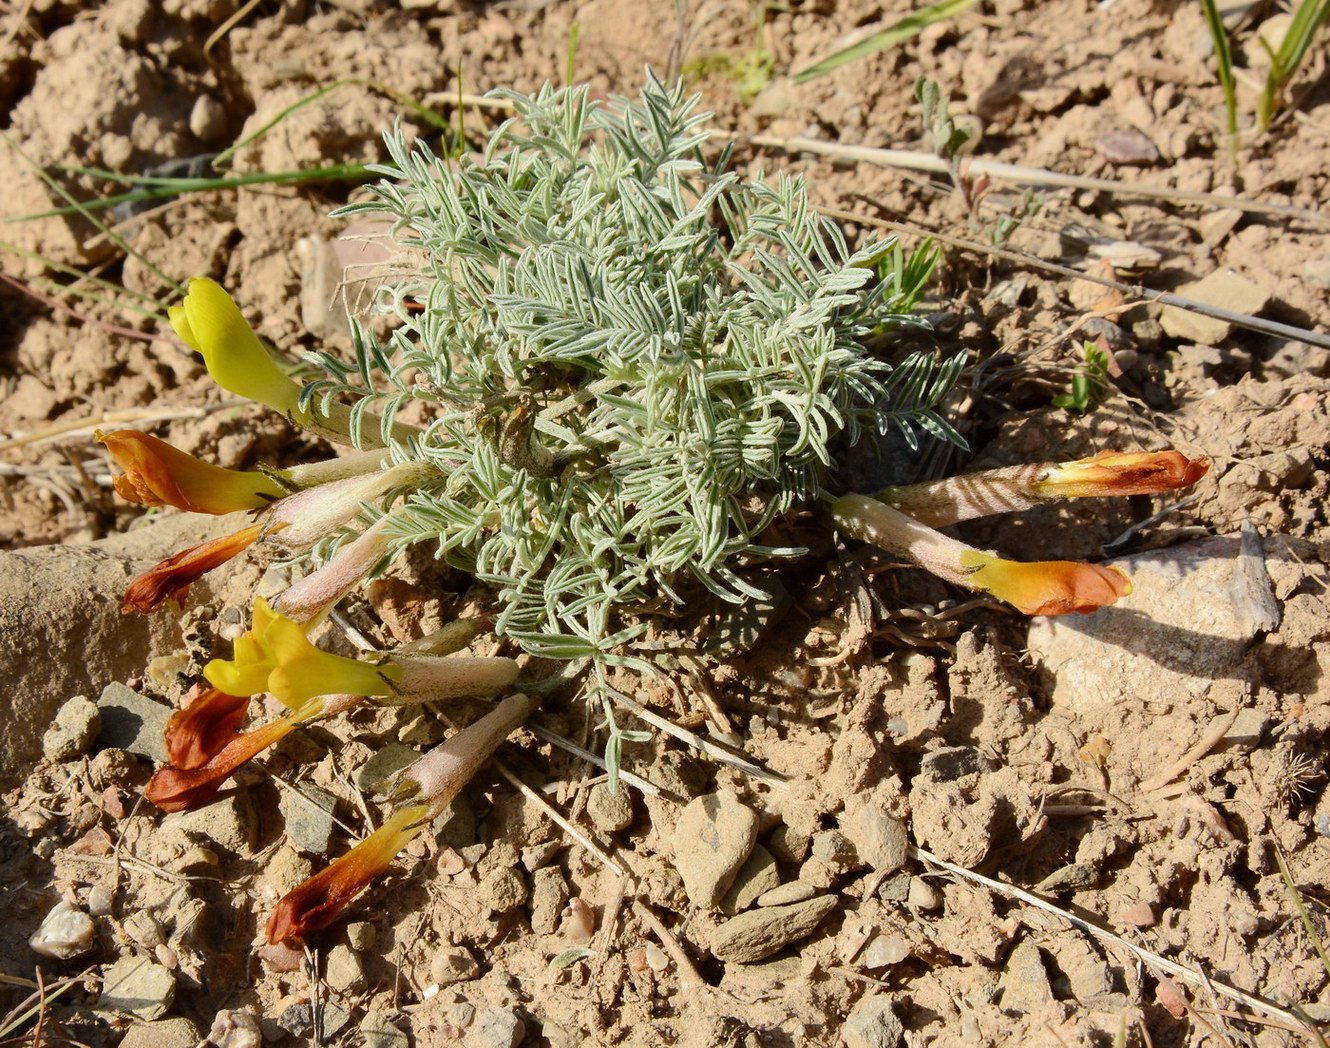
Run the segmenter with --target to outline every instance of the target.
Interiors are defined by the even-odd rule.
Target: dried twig
[[[0,441],[0,451],[6,450],[64,436],[69,436],[107,426],[128,423],[204,418],[214,413],[248,405],[250,401],[237,399],[203,407],[191,408],[138,408],[102,413],[96,417],[62,421],[20,436]]]
[[[1181,964],[1141,947],[1117,934],[1018,887],[994,879],[941,859],[923,848],[911,845],[910,852],[912,857],[937,866],[955,875],[1004,896],[1016,898],[1036,908],[1060,918],[1079,930],[1096,938],[1123,947],[1146,964],[1153,966],[1192,986],[1211,989],[1217,994],[1239,1002],[1263,1014],[1291,1023],[1299,1023],[1296,1014],[1262,998],[1217,980],[1207,978]]]
[[[1238,704],[1227,716],[1217,718],[1197,742],[1172,764],[1168,766],[1155,776],[1140,785],[1140,790],[1147,793],[1159,790],[1187,771],[1194,763],[1202,758],[1221,741],[1235,722],[1244,707]]]

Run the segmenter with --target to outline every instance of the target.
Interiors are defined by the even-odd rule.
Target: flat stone
[[[104,688],[97,703],[101,721],[98,744],[104,747],[115,747],[150,759],[157,763],[165,763],[167,758],[164,740],[164,730],[167,722],[174,711],[171,707],[140,694],[120,683],[114,682]]]
[[[1258,747],[1270,723],[1270,714],[1254,708],[1246,708],[1240,711],[1216,748],[1220,752],[1232,750],[1241,753],[1251,752]]]
[[[317,1010],[314,1017],[315,1032],[317,1036],[316,1043],[324,1043],[324,1039],[332,1038],[350,1022],[351,1012],[336,1001],[324,1001]]]
[[[890,873],[904,866],[908,858],[909,848],[908,832],[903,822],[871,805],[861,805],[856,809],[848,810],[842,821],[843,832],[853,844],[859,858],[877,872]]]
[[[362,793],[371,794],[377,787],[391,776],[413,764],[421,755],[418,751],[396,742],[388,742],[368,758],[355,773],[355,783]]]
[[[756,844],[748,858],[738,872],[733,883],[721,901],[720,908],[724,913],[732,915],[747,909],[764,893],[779,886],[780,880],[776,863],[769,851],[760,844]]]
[[[681,814],[673,835],[674,863],[684,883],[685,891],[694,905],[707,910],[718,906],[754,846],[759,824],[758,814],[745,806],[732,791],[721,791],[691,800]]]
[[[1008,958],[1004,972],[999,983],[1002,994],[1000,1002],[1002,1008],[1007,1011],[1024,1012],[1036,1011],[1054,998],[1041,950],[1030,941],[1023,941],[1014,948]]]
[[[711,936],[711,953],[719,959],[727,962],[748,963],[762,960],[789,944],[810,935],[820,922],[838,907],[838,899],[831,895],[822,895],[797,904],[751,910],[728,920],[717,927]]]
[[[525,1024],[514,1012],[506,1008],[488,1008],[478,1012],[473,1023],[462,1039],[463,1048],[518,1048],[525,1036]]]
[[[383,1010],[376,1009],[368,1012],[359,1024],[359,1031],[366,1048],[410,1048],[411,1042],[410,1036],[391,1021],[391,1013]]]
[[[538,868],[532,875],[531,906],[531,927],[536,934],[550,934],[557,928],[562,910],[570,895],[568,886],[561,869],[555,865]]]
[[[120,1043],[119,1048],[194,1048],[199,1042],[199,1031],[192,1021],[187,1018],[178,1016],[151,1022],[132,1025]]]
[[[1061,867],[1049,874],[1035,886],[1034,891],[1038,893],[1048,893],[1085,890],[1097,887],[1101,880],[1101,872],[1097,865],[1089,863],[1072,863]]]
[[[587,801],[586,811],[594,826],[603,833],[611,833],[623,830],[631,824],[633,817],[633,806],[631,794],[621,782],[616,790],[611,791],[605,783],[599,783],[591,788]]]
[[[1240,668],[1256,631],[1269,628],[1268,606],[1278,609],[1270,579],[1259,559],[1239,555],[1241,540],[1235,536],[1203,539],[1108,562],[1128,573],[1134,590],[1115,604],[1085,616],[1035,617],[1030,627],[1029,646],[1055,678],[1051,702],[1072,712],[1113,704],[1128,694],[1137,702],[1176,704],[1208,695],[1218,681],[1241,677]]]
[[[171,814],[160,824],[163,832],[178,828],[208,838],[226,852],[242,855],[250,852],[256,828],[255,812],[246,793],[238,788],[218,796],[214,801],[199,809]]]
[[[847,1048],[897,1048],[904,1033],[903,1025],[895,1013],[893,999],[885,994],[877,994],[860,1002],[846,1019],[841,1031],[841,1036]]]
[[[1176,292],[1179,296],[1238,313],[1257,315],[1269,304],[1271,296],[1268,291],[1230,269],[1218,269],[1199,281],[1179,287]],[[1178,340],[1212,346],[1224,341],[1232,332],[1232,325],[1226,321],[1194,313],[1176,306],[1165,306],[1160,318],[1165,333]]]
[[[103,975],[101,996],[97,1005],[97,1010],[127,1012],[147,1021],[158,1020],[166,1014],[174,1000],[175,988],[175,977],[173,972],[161,965],[140,957],[128,956],[116,961]]]
[[[95,944],[95,924],[89,915],[66,901],[61,900],[49,911],[39,927],[29,939],[29,947],[38,954],[62,960],[72,959],[90,951]]]
[[[366,988],[367,982],[362,962],[358,954],[345,944],[337,944],[327,955],[325,965],[325,979],[333,989],[345,994],[358,994]]]
[[[335,794],[310,783],[302,783],[290,790],[283,790],[279,802],[287,837],[294,846],[307,853],[320,856],[326,855],[333,842],[336,825],[334,819],[337,802]]]
[[[85,696],[79,695],[72,698],[62,705],[56,715],[55,721],[43,736],[42,746],[44,758],[56,762],[70,760],[85,754],[96,738],[101,728],[101,715],[97,705]]]
[[[41,752],[42,737],[62,704],[72,695],[95,695],[108,683],[140,673],[153,656],[181,646],[179,619],[172,615],[122,615],[120,608],[123,593],[133,578],[170,554],[213,537],[245,527],[245,513],[212,518],[186,513],[86,546],[54,545],[0,552],[0,669],[0,678],[5,682],[8,716],[0,740],[0,790],[18,783]],[[199,580],[191,600],[210,595],[210,579]],[[76,639],[78,658],[53,658],[53,653],[68,652]]]
[[[786,905],[805,901],[817,894],[818,890],[815,886],[796,880],[781,884],[763,893],[756,901],[757,905],[765,907]]]
[[[954,746],[940,748],[926,753],[921,760],[919,775],[933,782],[953,782],[971,775],[979,775],[995,770],[995,762],[975,747]]]

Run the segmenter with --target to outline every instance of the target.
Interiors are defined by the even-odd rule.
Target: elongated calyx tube
[[[1026,614],[1058,615],[1074,611],[1087,613],[1114,602],[1131,591],[1129,579],[1117,569],[1066,561],[1014,562],[968,546],[925,525],[878,500],[862,495],[848,495],[833,503],[832,514],[836,527],[848,536],[871,543],[914,562],[943,579],[1002,599]]]
[[[386,871],[395,855],[428,826],[430,820],[446,806],[506,737],[526,719],[537,703],[523,693],[506,697],[494,710],[429,752],[399,776],[394,793],[404,803],[382,827],[342,857],[280,899],[265,928],[270,944],[310,934],[330,924],[353,898],[374,879]]]
[[[1134,453],[1103,453],[1095,457],[1063,463],[1035,463],[967,474],[935,481],[883,489],[875,497],[927,526],[939,527],[990,514],[1020,510],[1064,499],[1100,496],[1154,494],[1190,487],[1206,475],[1211,463],[1207,457],[1190,458],[1175,450],[1156,452]]]

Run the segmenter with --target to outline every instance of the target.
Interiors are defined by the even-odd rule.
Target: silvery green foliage
[[[761,546],[757,538],[768,523],[798,503],[823,497],[835,440],[895,426],[950,438],[953,432],[934,411],[959,366],[914,357],[893,368],[867,352],[864,340],[903,320],[918,290],[877,272],[892,245],[878,242],[852,252],[838,228],[816,214],[801,179],[783,176],[770,185],[706,167],[702,155],[707,115],[695,112],[696,101],[652,78],[638,99],[597,106],[584,88],[543,89],[534,98],[503,91],[518,114],[495,131],[482,155],[443,159],[392,134],[375,201],[342,209],[391,216],[402,250],[419,259],[414,271],[380,294],[376,308],[401,321],[385,346],[357,327],[357,368],[318,355],[334,377],[306,389],[306,397],[348,392],[389,420],[408,397],[437,404],[438,416],[421,439],[393,447],[397,456],[429,459],[442,470],[438,483],[412,494],[395,527],[400,543],[429,542],[441,556],[497,588],[501,607],[496,628],[542,656],[633,662],[610,653],[641,629],[615,619],[614,608],[663,593],[674,598],[694,579],[727,600],[740,601],[755,591],[734,569],[739,557],[800,553]]]

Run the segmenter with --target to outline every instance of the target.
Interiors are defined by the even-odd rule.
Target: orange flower
[[[146,613],[154,610],[167,600],[183,602],[191,585],[201,577],[243,551],[260,537],[264,525],[256,524],[229,535],[214,539],[171,556],[133,581],[125,593],[121,611],[127,613],[133,611]]]
[[[1211,465],[1209,458],[1190,459],[1179,452],[1172,451],[1135,453],[1104,452],[1097,456],[1053,466],[1034,486],[1037,492],[1047,498],[1068,498],[1109,495],[1132,495],[1157,493],[1191,486],[1205,476]]]
[[[281,739],[319,710],[314,710],[305,717],[285,717],[268,723],[252,731],[232,736],[230,741],[204,764],[188,769],[165,767],[154,773],[145,790],[145,797],[164,811],[173,812],[194,809],[206,803],[216,794],[224,780],[241,765],[263,750]]]
[[[168,760],[175,768],[187,770],[200,767],[226,747],[244,719],[249,705],[249,697],[231,695],[197,683],[188,693],[185,706],[170,717],[164,732]]]
[[[1056,615],[1072,612],[1089,613],[1111,604],[1132,591],[1131,583],[1125,574],[1114,568],[1068,561],[1016,562],[978,551],[971,551],[961,556],[961,567],[973,569],[965,584],[989,593],[1009,603],[1027,615]]]
[[[269,942],[274,944],[321,929],[331,923],[348,903],[374,879],[384,873],[397,853],[427,826],[431,808],[425,804],[416,804],[398,811],[380,828],[326,868],[291,891],[280,900],[265,929]]]
[[[194,512],[216,514],[261,508],[287,493],[276,482],[261,473],[230,470],[200,460],[151,435],[133,430],[122,430],[108,434],[98,431],[95,435],[125,472],[114,479],[115,490],[126,500],[149,506],[167,505]]]

